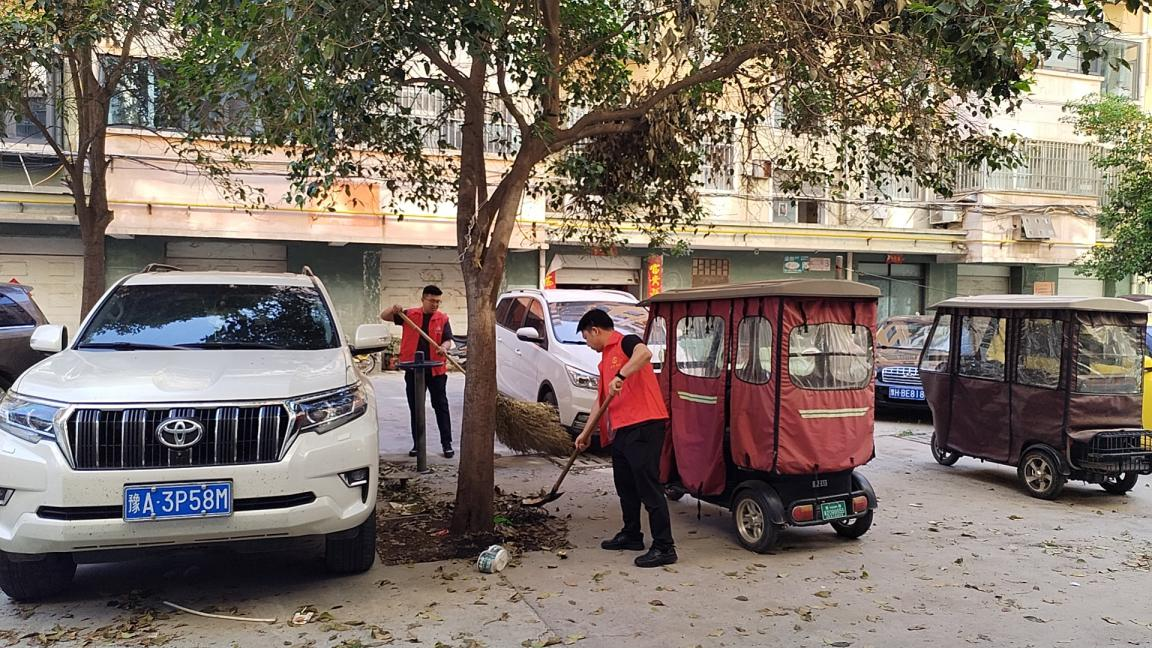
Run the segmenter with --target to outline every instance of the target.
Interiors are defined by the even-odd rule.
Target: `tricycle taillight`
[[[814,520],[815,508],[811,503],[806,505],[800,505],[796,506],[792,509],[791,514],[793,521],[798,523],[802,522],[806,522]]]
[[[861,513],[868,510],[868,502],[867,497],[863,495],[853,497],[852,502],[852,509],[854,513]]]

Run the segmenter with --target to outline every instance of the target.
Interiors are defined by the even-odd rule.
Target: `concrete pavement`
[[[94,636],[95,645],[247,646],[358,646],[400,644],[461,647],[543,645],[551,641],[586,647],[799,646],[953,646],[1152,645],[1152,606],[1147,597],[1152,548],[1152,480],[1144,478],[1129,497],[1111,497],[1095,486],[1072,484],[1057,502],[1029,499],[1015,483],[1015,470],[964,459],[950,469],[933,463],[927,444],[929,425],[883,420],[877,426],[878,458],[863,469],[878,491],[880,506],[873,529],[859,541],[842,541],[827,527],[786,531],[775,555],[749,554],[735,543],[730,514],[687,497],[671,506],[681,563],[667,569],[641,570],[630,564],[635,553],[602,552],[597,542],[620,527],[609,469],[592,466],[579,469],[566,480],[566,495],[548,508],[568,519],[572,545],[566,560],[547,552],[527,554],[500,575],[481,575],[468,560],[374,568],[364,576],[328,578],[312,554],[300,551],[252,557],[205,555],[80,568],[75,589],[61,600],[30,608],[0,601],[0,647],[34,632],[76,641],[48,641],[49,645],[77,645]],[[529,493],[556,478],[557,465],[537,457],[501,457],[497,462],[497,482],[508,491]],[[149,616],[167,600],[197,609],[278,619],[271,625],[205,619],[177,613]],[[426,483],[442,491],[453,487],[453,462],[440,459]],[[327,614],[322,621],[295,628],[286,623],[293,611],[307,604]],[[407,450],[405,431],[385,433],[381,448]]]

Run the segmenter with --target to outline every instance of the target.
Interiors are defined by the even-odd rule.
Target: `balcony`
[[[991,170],[986,165],[978,169],[962,169],[957,175],[954,193],[961,194],[982,192],[1039,193],[1103,200],[1110,186],[1109,178],[1093,164],[1092,158],[1099,150],[1098,145],[1036,140],[1022,142],[1019,148],[1022,163],[1018,168]]]

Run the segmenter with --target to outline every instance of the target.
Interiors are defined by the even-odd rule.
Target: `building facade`
[[[778,191],[787,174],[733,145],[714,150],[726,163],[699,178],[709,218],[686,256],[652,256],[638,234],[611,255],[592,255],[575,243],[551,238],[550,215],[541,199],[526,198],[512,240],[505,282],[508,287],[619,287],[642,297],[655,290],[786,277],[849,277],[881,288],[881,316],[920,313],[950,296],[986,293],[1123,294],[1134,288],[1077,276],[1070,264],[1098,241],[1094,214],[1108,184],[1090,162],[1094,144],[1077,137],[1062,119],[1066,102],[1101,91],[1124,93],[1148,105],[1146,76],[1150,66],[1148,17],[1116,13],[1113,21],[1122,30],[1109,42],[1130,64],[1120,70],[1099,65],[1082,74],[1078,60],[1052,58],[1036,75],[1032,93],[1019,112],[992,121],[1023,136],[1023,167],[1009,171],[970,170],[958,178],[956,195],[946,198],[906,183],[879,200],[837,201],[817,186],[790,193]],[[374,319],[382,306],[413,303],[426,283],[444,287],[446,309],[465,331],[464,290],[456,253],[454,204],[427,211],[411,206],[386,210],[375,182],[350,183],[327,202],[295,206],[285,202],[284,158],[260,159],[239,179],[264,191],[269,207],[249,210],[177,158],[165,136],[168,122],[152,66],[142,65],[113,103],[108,143],[110,201],[116,217],[108,232],[108,281],[113,281],[154,261],[191,269],[298,271],[306,264],[327,283],[346,329]],[[60,180],[63,171],[33,126],[10,116],[0,122],[0,280],[27,283],[51,320],[75,327],[80,320],[81,244],[70,197]],[[451,156],[459,125],[450,120],[428,140],[430,154]],[[33,98],[42,120],[67,133],[48,98]],[[512,138],[505,125],[491,124],[491,166],[499,168],[498,142]],[[430,96],[413,104],[431,116],[441,112]]]

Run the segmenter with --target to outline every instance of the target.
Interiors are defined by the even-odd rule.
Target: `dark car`
[[[876,380],[875,395],[877,408],[910,408],[927,410],[927,404],[918,369],[919,358],[933,321],[932,316],[898,316],[887,319],[878,327],[876,339]]]
[[[34,364],[44,358],[44,354],[33,350],[29,345],[33,330],[38,326],[47,323],[43,314],[32,299],[29,288],[21,285],[0,283],[0,398],[9,389],[19,375]]]

